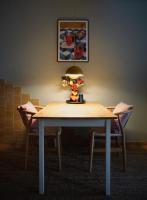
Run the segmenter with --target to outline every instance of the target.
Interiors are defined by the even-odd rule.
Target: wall
[[[133,141],[138,141],[147,140],[146,112],[147,110],[147,81],[146,77],[147,71],[147,59],[146,55],[147,45],[147,2],[138,0],[111,1],[107,0],[83,0],[79,1],[55,0],[54,1],[48,0],[15,0],[11,1],[7,0],[1,1],[1,18],[0,16],[2,30],[0,40],[0,78],[7,80],[11,83],[23,87],[23,91],[31,94],[35,98],[39,98],[42,104],[46,104],[50,101],[65,101],[69,93],[61,87],[60,83],[61,76],[69,66],[75,64],[81,67],[85,75],[85,80],[86,84],[83,88],[84,96],[87,101],[98,101],[106,105],[113,105],[120,101],[124,101],[135,105],[134,113],[127,127],[127,139]],[[62,63],[57,62],[57,30],[56,23],[58,18],[89,18],[89,45],[90,59],[88,63]]]

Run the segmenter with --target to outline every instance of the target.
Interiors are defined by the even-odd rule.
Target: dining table
[[[34,119],[38,119],[39,127],[39,194],[44,194],[45,192],[45,177],[44,154],[44,128],[45,126],[52,127],[102,127],[106,126],[106,138],[105,142],[106,146],[105,161],[106,159],[105,188],[105,192],[106,196],[110,196],[111,192],[111,187],[110,189],[111,183],[111,166],[110,168],[111,160],[111,138],[110,134],[111,128],[111,121],[117,117],[99,102],[86,102],[82,104],[78,103],[54,102],[49,102],[43,109],[36,113],[33,117]]]

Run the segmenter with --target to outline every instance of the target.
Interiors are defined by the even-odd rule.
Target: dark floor
[[[12,199],[19,200],[48,200],[46,199],[55,200],[94,200],[98,199],[102,200],[106,199],[119,200],[133,199],[132,200],[147,200],[147,152],[128,152],[127,161],[127,172],[123,173],[121,169],[121,158],[114,154],[112,155],[111,176],[111,198],[105,198],[105,173],[104,166],[105,168],[104,154],[95,154],[93,166],[94,166],[92,175],[88,172],[89,160],[89,156],[85,148],[80,146],[75,147],[71,146],[63,149],[62,164],[62,171],[58,173],[57,166],[57,159],[56,154],[47,152],[45,160],[45,195],[38,195],[38,158],[36,150],[32,152],[29,158],[29,166],[27,171],[24,171],[24,154],[22,150],[0,151],[0,200],[8,200]]]

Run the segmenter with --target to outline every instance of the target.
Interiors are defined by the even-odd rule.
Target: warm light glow
[[[70,77],[72,79],[76,79],[80,77],[83,77],[85,75],[81,74],[65,74],[65,76]]]

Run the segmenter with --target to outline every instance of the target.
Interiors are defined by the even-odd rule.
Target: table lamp
[[[82,70],[77,66],[72,66],[68,68],[65,73],[63,77],[62,75],[62,86],[65,87],[70,87],[71,90],[70,99],[65,101],[68,103],[85,103],[84,99],[83,98],[83,94],[80,94],[79,91],[80,87],[84,85],[84,80],[81,78],[84,76]]]

